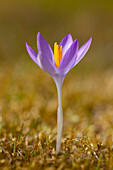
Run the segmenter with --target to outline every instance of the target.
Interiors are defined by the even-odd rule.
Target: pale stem
[[[56,148],[56,152],[59,153],[61,146],[61,141],[62,133],[63,121],[63,117],[62,102],[62,85],[57,85],[58,100],[58,104],[57,119],[57,137]]]

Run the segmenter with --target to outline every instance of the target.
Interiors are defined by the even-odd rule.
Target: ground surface
[[[57,156],[55,152],[56,136],[56,121],[57,99],[56,88],[52,79],[50,76],[37,68],[29,72],[30,65],[25,63],[22,66],[21,61],[10,70],[0,74],[0,81],[5,84],[0,84],[1,104],[1,120],[3,119],[0,135],[0,167],[7,167],[21,169],[29,168],[32,169],[55,169],[85,169],[101,169],[113,169],[113,149],[112,151],[113,144],[112,140],[113,130],[113,96],[112,92],[113,86],[113,70],[106,70],[103,74],[92,73],[86,76],[87,73],[82,74],[77,72],[77,70],[71,71],[67,76],[64,82],[63,89],[64,124],[62,142],[61,153]]]

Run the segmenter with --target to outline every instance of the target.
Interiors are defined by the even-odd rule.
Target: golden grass
[[[25,169],[64,169],[113,169],[113,141],[112,137],[113,133],[113,95],[112,91],[113,87],[113,70],[106,70],[102,72],[94,72],[87,74],[87,71],[83,73],[76,70],[71,71],[66,78],[63,85],[63,98],[64,122],[61,152],[57,156],[55,152],[56,136],[56,126],[57,96],[54,83],[51,77],[33,65],[34,67],[27,62],[22,63],[21,60],[11,68],[11,66],[0,73],[0,93],[1,119],[2,125],[0,131],[0,168]]]

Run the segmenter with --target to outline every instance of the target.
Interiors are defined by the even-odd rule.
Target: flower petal
[[[37,46],[39,53],[41,53],[45,56],[46,56],[48,60],[53,62],[54,61],[53,52],[50,46],[47,42],[42,36],[39,32],[37,35]]]
[[[71,45],[72,45],[73,41],[71,34],[67,34],[62,40],[59,45],[60,47],[62,44],[63,52],[63,56],[67,50],[68,50]]]
[[[54,64],[46,58],[48,57],[43,55],[45,54],[39,53],[37,57],[37,61],[40,68],[46,72],[47,72],[52,75],[53,74],[57,73],[56,72],[56,69]]]
[[[77,58],[75,62],[74,66],[82,59],[87,52],[90,46],[92,41],[92,37],[78,50]]]
[[[78,49],[78,40],[75,40],[71,46],[67,51],[63,57],[61,61],[59,66],[59,70],[60,74],[65,74],[72,68],[73,64],[74,63],[75,63],[77,55]]]
[[[38,65],[37,58],[37,54],[26,42],[26,48],[29,55],[36,64]]]

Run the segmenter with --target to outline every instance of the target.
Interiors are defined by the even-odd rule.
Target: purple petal
[[[29,55],[36,64],[38,65],[37,58],[37,54],[26,42],[26,48]]]
[[[56,73],[56,69],[54,64],[49,60],[46,58],[48,57],[43,55],[45,54],[39,53],[37,59],[39,67],[46,72],[48,72],[50,74],[55,74]]]
[[[53,53],[53,52],[50,46],[47,42],[42,36],[39,32],[37,35],[37,46],[39,53],[41,53],[45,56],[46,56],[48,60],[53,62],[54,61],[53,58],[54,60]]]
[[[72,68],[73,64],[73,62],[74,64],[77,57],[78,47],[78,40],[75,40],[71,46],[67,51],[63,57],[61,61],[59,66],[59,70],[60,74],[65,74]]]
[[[75,62],[74,66],[82,59],[87,52],[90,46],[92,41],[92,36],[79,50],[77,56],[76,62]]]
[[[60,47],[62,44],[63,52],[63,56],[67,50],[68,50],[71,45],[72,45],[73,41],[71,34],[67,34],[62,40],[59,45]]]

